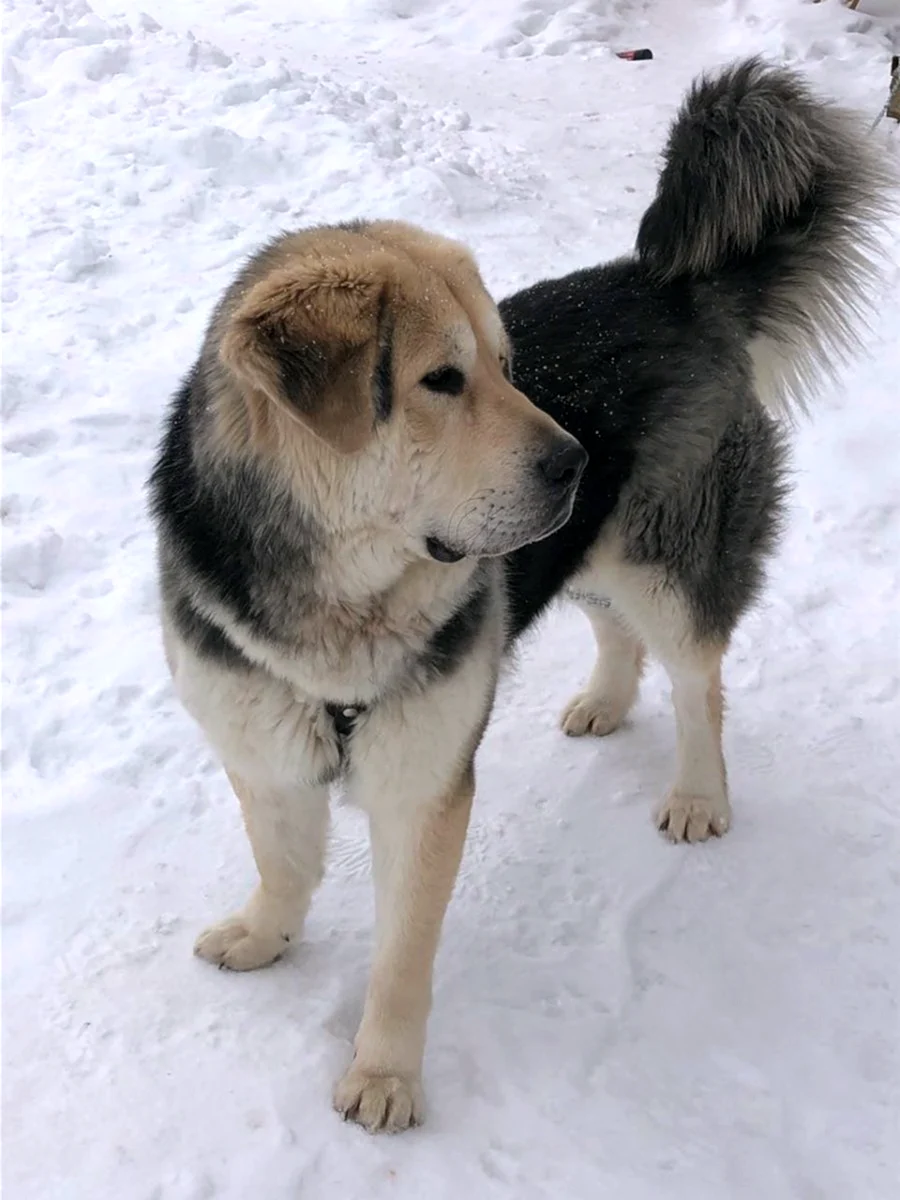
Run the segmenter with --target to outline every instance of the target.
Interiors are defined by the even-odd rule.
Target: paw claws
[[[673,843],[685,842],[694,843],[708,840],[711,836],[722,837],[730,826],[730,809],[726,798],[694,796],[673,792],[662,805],[656,815],[657,828]]]
[[[619,728],[626,714],[626,710],[621,704],[587,693],[580,693],[574,697],[563,711],[560,722],[563,732],[570,737],[580,737],[588,734],[600,737],[606,736]]]
[[[267,936],[251,930],[240,917],[232,917],[208,928],[197,939],[194,946],[194,954],[223,970],[247,971],[269,965],[282,957],[286,947],[286,940],[280,933]]]
[[[423,1111],[423,1102],[420,1084],[398,1075],[371,1074],[352,1066],[334,1090],[334,1107],[344,1121],[351,1121],[360,1125],[370,1133],[384,1132],[397,1133],[420,1124]]]

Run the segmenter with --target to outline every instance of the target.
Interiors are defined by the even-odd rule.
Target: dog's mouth
[[[440,563],[451,564],[461,561],[465,556],[464,552],[456,550],[440,540],[434,537],[428,537],[426,540],[426,548],[431,558]]]
[[[491,532],[483,531],[478,542],[465,549],[459,549],[434,536],[426,537],[425,544],[428,554],[434,561],[445,564],[455,564],[467,557],[484,558],[502,557],[515,551],[526,545],[540,541],[558,531],[571,517],[575,496],[573,492],[562,499],[539,524],[508,531],[502,537],[495,531]]]

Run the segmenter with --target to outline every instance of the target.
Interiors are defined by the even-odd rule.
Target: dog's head
[[[218,358],[241,401],[229,435],[282,462],[325,524],[396,525],[417,550],[441,561],[502,554],[549,534],[569,518],[586,455],[579,443],[530,402],[511,382],[510,348],[496,307],[486,292],[473,260],[462,246],[397,222],[317,229],[285,236],[258,255],[232,288],[215,323]]]

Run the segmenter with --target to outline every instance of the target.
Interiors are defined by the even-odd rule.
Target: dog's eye
[[[454,396],[461,394],[465,386],[465,378],[463,374],[458,368],[450,366],[444,366],[425,375],[420,381],[423,386],[436,393]]]

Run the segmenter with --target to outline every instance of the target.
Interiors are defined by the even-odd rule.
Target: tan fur
[[[563,432],[503,377],[508,346],[496,308],[485,291],[472,258],[460,245],[398,223],[382,222],[359,231],[313,230],[289,236],[252,268],[249,287],[230,290],[216,318],[201,360],[214,386],[208,456],[263,461],[294,490],[327,536],[316,569],[317,604],[304,606],[293,622],[293,648],[262,640],[198,588],[196,606],[223,628],[249,657],[311,695],[365,702],[378,694],[404,664],[411,648],[424,641],[435,621],[450,615],[476,565],[472,556],[451,567],[422,557],[423,523],[471,555],[492,553],[489,530],[507,512],[503,551],[530,540],[546,518],[532,484],[535,458]],[[300,403],[283,392],[272,347],[312,338],[322,347],[322,385]],[[378,349],[379,313],[391,320],[394,408],[389,422],[376,423],[369,386]],[[423,375],[448,363],[458,365],[467,379],[464,393],[451,399],[434,397],[420,385]]]
[[[422,1118],[421,1072],[435,952],[464,842],[474,786],[473,760],[490,712],[505,640],[503,592],[496,575],[472,645],[453,671],[410,683],[410,665],[469,595],[484,561],[535,539],[559,524],[536,466],[541,455],[570,439],[509,382],[507,335],[469,254],[457,244],[398,223],[384,222],[359,228],[315,230],[285,237],[258,257],[226,294],[212,322],[200,360],[208,400],[199,416],[194,451],[212,467],[245,462],[297,499],[312,523],[314,566],[298,584],[279,579],[275,610],[280,636],[268,637],[178,563],[193,610],[223,632],[246,660],[235,670],[179,634],[173,609],[163,618],[166,655],[179,696],[215,748],[238,797],[260,879],[244,907],[201,933],[195,953],[220,966],[246,971],[273,962],[300,936],[312,895],[323,874],[330,783],[343,768],[345,793],[369,816],[377,904],[375,956],[353,1062],[334,1092],[335,1107],[369,1129],[400,1130]],[[563,722],[567,733],[608,733],[622,721],[636,696],[646,646],[663,660],[672,679],[678,730],[678,776],[657,821],[673,840],[698,840],[726,829],[729,815],[721,748],[721,648],[693,645],[682,600],[651,572],[626,564],[615,536],[599,543],[572,589],[602,592],[612,609],[588,608],[598,647],[598,663],[585,691],[570,706]],[[373,705],[356,723],[349,763],[324,701]],[[422,379],[447,365],[462,371],[465,388],[452,397],[433,394]],[[466,554],[458,563],[437,562],[423,552],[431,532]],[[379,413],[377,382],[390,344],[390,419]]]
[[[576,695],[566,708],[561,719],[562,729],[570,736],[581,736],[587,733],[602,737],[618,729],[636,700],[645,658],[645,645],[626,626],[612,608],[590,603],[583,608],[594,632],[597,649],[595,667],[584,691]]]
[[[370,1130],[397,1131],[422,1120],[424,1104],[419,1075],[431,998],[433,965],[444,915],[452,892],[465,841],[474,790],[474,772],[470,763],[439,807],[422,809],[400,827],[376,825],[373,831],[373,852],[377,895],[384,918],[378,925],[376,950],[352,1065],[335,1090],[334,1106],[346,1116],[351,1116]]]
[[[434,955],[462,849],[474,785],[473,759],[491,708],[504,639],[502,596],[493,585],[470,652],[452,672],[409,686],[410,664],[466,599],[481,557],[504,553],[559,524],[536,466],[539,457],[572,440],[509,383],[507,335],[470,256],[461,246],[398,223],[309,231],[286,237],[260,254],[226,294],[212,322],[200,361],[209,400],[198,420],[194,451],[212,466],[245,461],[297,496],[315,528],[315,565],[295,599],[288,579],[277,612],[283,636],[268,638],[180,565],[193,609],[223,631],[249,662],[235,671],[181,637],[171,611],[164,619],[166,654],[179,696],[216,749],[239,799],[260,882],[243,908],[201,933],[195,953],[220,966],[244,971],[273,962],[300,934],[313,891],[321,879],[328,821],[328,785],[343,764],[341,742],[322,700],[377,704],[356,723],[350,765],[344,764],[344,791],[369,815],[377,897],[375,960],[353,1065],[335,1093],[335,1106],[368,1128],[401,1129],[422,1116],[421,1070]],[[422,378],[449,365],[463,372],[465,389],[452,397],[433,393]],[[390,345],[390,420],[380,419],[374,382],[386,343]],[[437,562],[423,552],[430,531],[468,555],[456,563]],[[484,540],[499,528],[497,547]]]
[[[374,341],[378,303],[389,277],[390,261],[385,255],[374,254],[368,259],[358,256],[310,263],[307,257],[275,271],[255,285],[231,317],[219,348],[222,361],[245,391],[251,442],[276,455],[292,422],[302,422],[327,443],[346,453],[361,449],[372,432],[366,387],[374,364]],[[272,344],[302,341],[321,349],[323,375],[329,379],[328,385],[288,399],[271,352]],[[258,411],[269,403],[276,407],[272,414]]]
[[[276,259],[246,294],[223,311],[217,336],[219,357],[226,370],[218,402],[222,448],[240,451],[250,448],[277,456],[301,450],[300,423],[343,454],[362,450],[374,432],[367,385],[375,362],[379,310],[390,310],[400,407],[408,422],[407,435],[421,452],[452,454],[467,477],[460,481],[460,495],[472,495],[465,489],[475,471],[483,475],[485,463],[518,450],[529,434],[537,440],[557,426],[502,377],[502,364],[510,356],[506,335],[472,258],[460,245],[399,223],[384,222],[368,225],[363,233],[316,229],[296,234],[280,243]],[[313,341],[322,351],[322,374],[328,385],[305,398],[300,408],[286,397],[270,347],[295,341]],[[429,370],[455,360],[467,369],[468,386],[461,405],[438,412],[417,393],[416,382]]]
[[[238,796],[260,879],[245,906],[200,934],[197,955],[241,971],[271,963],[300,934],[313,891],[322,877],[331,784],[337,780],[369,820],[376,894],[374,961],[352,1063],[333,1094],[337,1110],[369,1129],[400,1130],[421,1119],[423,1050],[440,929],[462,853],[474,786],[474,758],[492,706],[509,633],[518,635],[561,579],[590,524],[561,539],[559,560],[510,554],[559,530],[571,514],[586,450],[511,384],[509,341],[472,258],[461,245],[394,221],[284,234],[254,257],[226,292],[210,323],[199,359],[176,397],[150,487],[157,521],[166,654],[179,697],[206,733]],[[657,656],[670,676],[677,729],[677,778],[655,819],[672,841],[700,841],[725,832],[731,820],[722,743],[722,642],[702,641],[696,629],[727,630],[753,594],[781,501],[781,442],[749,402],[744,358],[726,351],[755,331],[747,353],[761,401],[774,412],[801,406],[812,383],[853,344],[852,322],[864,293],[884,179],[841,114],[812,104],[800,82],[750,62],[694,88],[673,133],[659,191],[638,232],[638,277],[656,271],[664,287],[658,380],[653,358],[626,351],[620,367],[638,374],[623,390],[605,348],[574,370],[579,338],[630,285],[627,264],[614,265],[595,296],[562,279],[509,302],[512,322],[521,302],[523,339],[543,294],[561,328],[544,342],[523,349],[537,390],[561,413],[584,387],[587,418],[612,380],[612,418],[581,434],[601,463],[608,451],[631,473],[612,516],[584,494],[578,521],[593,521],[598,537],[568,589],[589,614],[599,654],[590,680],[562,717],[566,733],[608,734],[622,722],[636,699],[645,652]],[[635,410],[650,385],[666,400],[665,372],[671,339],[692,336],[683,324],[683,274],[700,315],[729,287],[712,353],[672,357],[673,404]],[[732,573],[703,579],[704,597],[725,579],[729,603],[705,605],[672,582],[702,571],[706,551]],[[712,208],[684,190],[685,167],[707,176]],[[772,121],[797,134],[797,146],[773,158]],[[758,294],[745,304],[754,254],[769,262]],[[679,545],[696,508],[699,544],[679,563]],[[612,320],[609,352],[644,334]],[[790,215],[816,199],[816,223],[801,231]],[[744,436],[748,462],[737,465],[732,441]],[[720,542],[737,529],[733,560]],[[722,95],[734,95],[723,134]],[[621,446],[615,413],[627,409]],[[669,566],[636,565],[647,555]],[[671,497],[672,522],[659,517]]]
[[[354,767],[345,782],[347,796],[370,815],[377,917],[375,960],[353,1063],[335,1093],[335,1106],[371,1130],[404,1128],[422,1117],[421,1065],[430,1000],[433,964],[441,924],[461,856],[474,786],[473,758],[490,712],[502,629],[498,610],[486,622],[474,652],[458,670],[420,694],[402,695],[383,701],[363,719],[354,738]],[[196,941],[196,954],[218,965],[243,970],[264,966],[278,958],[301,933],[311,894],[321,878],[327,827],[328,791],[317,779],[335,766],[338,751],[332,727],[288,686],[263,669],[247,678],[208,662],[169,636],[167,640],[179,695],[221,755],[238,798],[260,876],[259,885],[243,909],[206,930]]]

